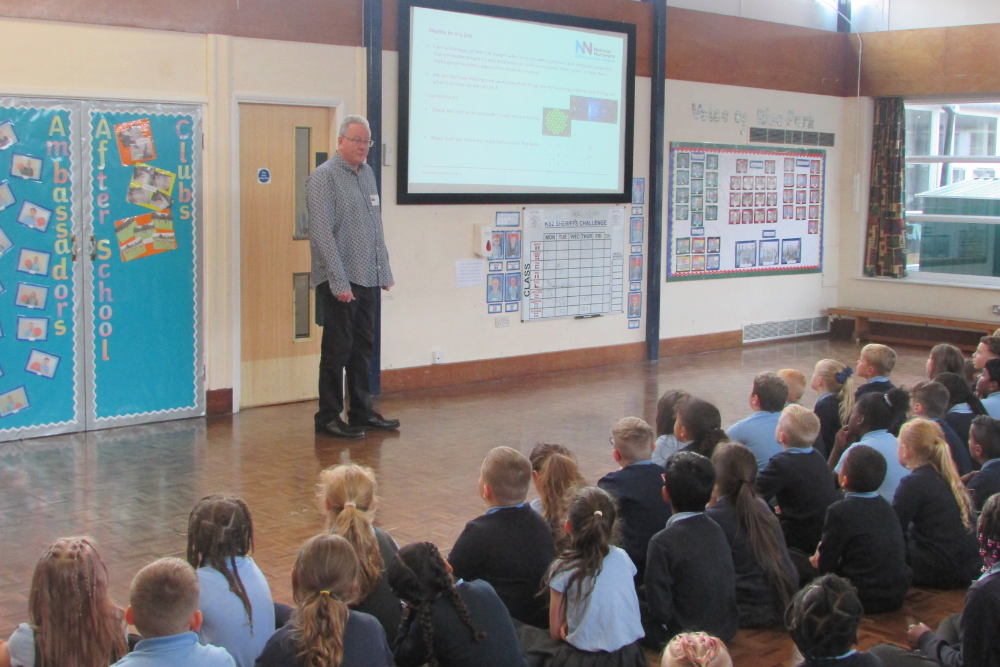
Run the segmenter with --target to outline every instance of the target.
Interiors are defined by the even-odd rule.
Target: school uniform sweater
[[[827,659],[820,661],[805,661],[798,666],[800,667],[884,667],[884,663],[876,656],[867,652],[861,652],[853,651],[842,657]]]
[[[662,529],[671,515],[670,505],[664,500],[662,492],[664,468],[650,460],[632,464],[606,475],[598,481],[598,486],[616,498],[619,506],[620,545],[626,552],[637,569],[636,581],[641,583],[644,578],[646,554],[650,538]]]
[[[968,403],[963,403],[954,406],[944,415],[943,419],[956,433],[965,445],[966,451],[968,447],[969,434],[972,422],[976,416],[972,411]]]
[[[951,456],[961,477],[973,470],[972,461],[967,442],[962,440],[956,432],[944,418],[940,418],[932,420],[940,426],[950,450]]]
[[[906,537],[907,563],[913,569],[913,584],[942,588],[956,588],[965,586],[976,576],[982,564],[975,532],[967,529],[962,521],[959,506],[947,482],[930,463],[917,468],[900,481],[892,505]]]
[[[837,434],[842,427],[842,423],[840,415],[840,403],[836,395],[831,393],[824,393],[817,401],[814,407],[814,412],[821,421],[820,438],[823,444],[821,453],[827,456],[832,452]]]
[[[739,612],[736,600],[736,575],[730,548],[722,529],[704,513],[683,513],[672,516],[665,528],[650,540],[646,561],[645,586],[649,614],[662,628],[664,635],[656,639],[668,640],[680,632],[704,631],[728,642],[734,638],[738,630]]]
[[[521,622],[543,628],[548,628],[547,597],[537,595],[541,587],[541,581],[554,557],[553,539],[548,522],[525,503],[514,507],[493,508],[485,514],[469,522],[455,543],[448,557],[456,578],[468,581],[482,579],[492,586],[513,617]]]
[[[380,528],[375,528],[375,534],[379,549],[384,565],[379,582],[366,598],[351,606],[351,609],[371,615],[377,619],[385,632],[387,641],[391,646],[394,642],[401,618],[401,603],[389,586],[385,568],[395,558],[398,548],[391,536],[385,531]]]
[[[781,623],[783,610],[779,606],[763,569],[753,553],[746,530],[740,527],[736,508],[725,496],[714,505],[706,509],[705,514],[720,526],[729,544],[734,565],[736,580],[736,598],[740,613],[740,627],[762,627]],[[797,579],[795,567],[791,560],[786,547],[782,544],[782,559],[784,568],[792,577]],[[771,515],[771,528],[776,532],[780,532],[780,526],[776,518]],[[763,500],[758,500],[764,508],[768,507]]]
[[[475,641],[472,631],[462,620],[450,599],[440,594],[430,606],[433,631],[433,653],[442,667],[527,667],[520,649],[512,620],[503,603],[488,582],[478,580],[456,583],[456,590],[467,607],[472,624],[486,635],[479,643]],[[427,649],[420,623],[416,621],[418,614],[412,610],[399,629],[393,653],[397,667],[416,667],[426,662]]]
[[[865,384],[860,386],[855,393],[855,400],[857,401],[862,396],[868,393],[875,392],[886,393],[895,387],[886,377],[876,377],[878,378],[873,378]]]
[[[977,512],[981,512],[986,501],[993,495],[1000,492],[1000,459],[993,459],[984,463],[980,471],[969,480],[967,487],[970,491]]]
[[[1000,573],[989,573],[972,584],[967,593],[965,604],[960,620],[960,643],[951,647],[932,632],[924,633],[919,640],[919,647],[923,653],[944,667],[1000,667],[1000,613]]]
[[[811,448],[791,448],[775,455],[758,475],[756,484],[758,493],[764,500],[770,502],[772,498],[780,509],[778,517],[788,548],[796,548],[807,554],[813,554],[820,539],[827,508],[839,498],[834,479],[827,462],[820,453]]]
[[[392,653],[386,641],[385,634],[377,619],[361,612],[350,611],[343,635],[343,659],[340,667],[393,667],[393,658]],[[295,636],[294,620],[275,632],[267,643],[263,652],[257,660],[256,667],[301,667],[304,663],[298,655],[299,648]],[[173,663],[179,665],[185,663]]]
[[[833,573],[850,580],[855,587],[866,613],[881,613],[895,610],[901,606],[909,589],[912,573],[906,563],[906,547],[899,521],[890,504],[876,492],[869,494],[848,493],[844,499],[834,503],[827,509],[819,551],[820,555],[818,569],[820,574]]]

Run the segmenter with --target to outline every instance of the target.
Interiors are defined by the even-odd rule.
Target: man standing
[[[316,433],[338,438],[357,439],[364,437],[365,428],[392,430],[399,428],[399,420],[385,419],[373,410],[369,390],[369,370],[375,334],[375,314],[379,287],[387,291],[394,284],[382,227],[380,202],[373,171],[365,161],[371,145],[369,123],[363,116],[349,115],[340,125],[337,151],[331,159],[315,169],[306,181],[306,190],[312,263],[312,285],[316,290],[317,307],[322,314],[323,326],[319,379],[319,410],[315,416]],[[341,419],[344,403],[342,379],[345,367],[350,401],[347,424]]]

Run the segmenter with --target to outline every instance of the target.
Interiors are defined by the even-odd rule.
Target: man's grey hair
[[[339,136],[345,136],[349,126],[353,124],[357,124],[362,126],[370,132],[370,126],[368,120],[362,116],[358,115],[347,115],[340,125],[339,132]]]

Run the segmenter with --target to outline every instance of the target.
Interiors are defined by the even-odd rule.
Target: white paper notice
[[[455,261],[455,277],[456,287],[472,287],[485,285],[485,259],[461,259]]]

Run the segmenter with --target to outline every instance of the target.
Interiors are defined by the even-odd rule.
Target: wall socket
[[[495,328],[505,328],[510,326],[510,320],[509,316],[499,316],[495,318]]]
[[[994,315],[1000,315],[1000,305],[993,305],[992,307],[992,311]]]
[[[443,351],[438,350],[434,350],[432,353],[432,364],[439,364],[444,363],[444,355]]]

